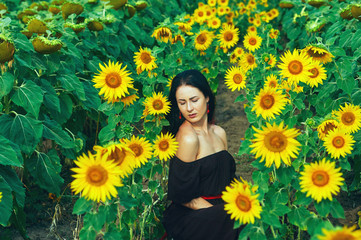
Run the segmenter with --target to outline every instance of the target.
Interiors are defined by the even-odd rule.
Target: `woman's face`
[[[198,88],[188,85],[182,85],[177,88],[176,95],[177,104],[182,115],[185,119],[192,123],[196,123],[206,116],[207,112],[207,104],[209,100],[209,97],[206,98],[202,92]]]

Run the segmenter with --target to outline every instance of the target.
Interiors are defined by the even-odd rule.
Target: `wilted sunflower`
[[[278,88],[279,86],[277,77],[273,74],[270,74],[270,75],[266,77],[266,81],[264,85],[266,87],[274,88]]]
[[[121,171],[120,173],[120,177],[125,177],[132,173],[134,169],[135,168],[139,165],[136,161],[135,156],[132,150],[125,146],[124,143],[116,143],[112,142],[103,147],[96,144],[93,148],[94,151],[96,151],[96,155],[97,157],[101,157],[105,156],[106,160],[110,161],[114,161],[115,164],[120,167]]]
[[[319,240],[357,240],[361,239],[361,230],[354,230],[356,229],[356,225],[355,225],[351,227],[344,226],[342,229],[341,227],[337,227],[331,230],[322,229],[322,231],[323,235],[318,235],[317,238]]]
[[[228,49],[236,45],[239,40],[238,33],[239,35],[239,29],[234,27],[233,25],[231,26],[227,24],[223,26],[222,30],[220,30],[220,34],[217,35],[218,41],[220,42],[220,46],[225,49]]]
[[[171,44],[174,44],[178,42],[181,42],[184,47],[185,45],[185,40],[183,36],[179,34],[175,36],[174,37],[171,42],[173,43]]]
[[[255,139],[253,140],[253,144],[249,147],[253,148],[250,152],[256,154],[256,158],[261,157],[261,162],[265,160],[265,166],[270,167],[274,162],[277,169],[281,164],[281,159],[286,165],[290,166],[291,164],[290,157],[296,158],[299,152],[299,147],[302,145],[295,138],[300,134],[297,129],[293,128],[289,130],[287,126],[283,127],[284,123],[282,122],[278,127],[274,122],[272,127],[271,123],[267,123],[267,126],[262,126],[262,130],[256,129],[254,126],[253,128],[256,132],[254,135]]]
[[[195,48],[199,51],[205,51],[210,46],[212,42],[214,37],[213,33],[205,30],[200,31],[197,35],[196,35],[194,40],[195,42]]]
[[[314,60],[321,62],[323,64],[330,62],[331,62],[334,57],[330,52],[325,49],[311,45],[308,46],[302,50],[304,52],[310,57]]]
[[[322,140],[324,140],[325,136],[327,136],[328,132],[337,128],[339,124],[338,121],[331,119],[327,119],[329,120],[324,120],[317,128],[319,138]]]
[[[160,27],[156,29],[155,29],[151,37],[154,37],[161,42],[163,42],[168,43],[172,38],[172,32],[170,28],[166,27]]]
[[[301,175],[300,180],[301,192],[306,192],[306,197],[310,196],[319,203],[323,199],[328,199],[332,202],[332,194],[336,194],[340,191],[340,187],[343,183],[342,173],[340,172],[341,168],[335,168],[335,162],[326,161],[324,157],[323,160],[318,162],[313,163],[304,166],[304,170],[300,173]]]
[[[107,99],[108,103],[113,102],[113,103],[117,101],[122,97],[129,93],[128,88],[132,87],[133,78],[129,77],[130,73],[126,68],[126,66],[122,69],[122,64],[117,62],[115,63],[110,61],[107,66],[104,62],[104,66],[99,64],[101,71],[95,75],[92,81],[95,83],[94,86],[96,88],[100,88],[99,95],[105,94],[103,96]]]
[[[168,98],[162,95],[164,94],[160,92],[158,93],[153,92],[153,94],[151,97],[147,97],[144,102],[144,104],[148,110],[150,115],[167,114],[170,110],[170,102],[166,99]]]
[[[137,74],[139,74],[144,71],[146,70],[150,72],[152,70],[158,67],[157,66],[156,62],[155,64],[156,58],[151,55],[151,51],[147,48],[142,49],[142,47],[140,47],[139,52],[136,52],[134,57],[134,61],[137,67]]]
[[[275,56],[273,54],[269,54],[269,59],[267,63],[268,65],[269,66],[265,68],[268,69],[273,68],[276,64],[277,60]]]
[[[173,24],[179,27],[177,28],[183,32],[187,32],[191,31],[192,27],[192,24],[191,24],[187,22],[188,23],[180,22],[176,22]]]
[[[311,64],[311,69],[308,71],[312,73],[313,74],[309,76],[309,78],[304,82],[308,85],[312,87],[318,87],[318,84],[323,84],[323,81],[328,78],[327,77],[325,68],[317,61],[313,61]]]
[[[339,110],[334,113],[334,114],[337,118],[338,119],[340,124],[340,128],[346,129],[346,133],[353,133],[358,131],[361,127],[361,111],[360,106],[346,103],[344,107],[341,106]]]
[[[113,161],[107,161],[106,156],[94,156],[89,151],[88,156],[84,153],[83,155],[78,157],[74,162],[78,167],[70,169],[76,174],[72,175],[75,179],[71,183],[71,189],[77,194],[81,192],[83,196],[87,199],[98,202],[103,201],[104,203],[107,199],[111,199],[111,196],[116,197],[117,195],[117,191],[115,187],[119,187],[123,185],[120,178],[120,175],[122,171],[120,167]]]
[[[238,92],[240,89],[244,89],[246,85],[246,76],[240,67],[231,66],[226,72],[225,79],[225,83],[228,87],[230,89],[233,91],[237,90]]]
[[[227,186],[225,191],[222,192],[222,198],[225,202],[224,208],[227,212],[227,213],[231,215],[230,218],[240,222],[241,224],[254,223],[255,218],[260,218],[260,213],[262,212],[262,208],[257,198],[260,194],[254,194],[248,185],[240,182],[236,181],[232,183],[231,182],[231,186]]]
[[[177,151],[178,147],[178,143],[174,137],[171,133],[165,133],[167,134],[160,133],[162,134],[155,139],[153,147],[154,147],[154,155],[159,157],[158,158],[161,160],[167,161],[169,159],[174,156]]]
[[[145,164],[152,156],[152,146],[146,138],[137,136],[136,138],[133,134],[130,140],[126,139],[123,139],[124,144],[135,153],[135,161],[137,164],[136,168],[141,166],[141,164]]]
[[[218,17],[214,17],[207,21],[207,24],[209,28],[218,29],[221,25],[221,21]]]
[[[244,38],[243,44],[246,49],[248,49],[248,51],[254,52],[256,50],[260,48],[262,42],[262,38],[256,34],[252,33],[248,33]]]
[[[292,54],[288,49],[284,54],[285,55],[280,57],[280,58],[283,63],[279,63],[278,66],[281,70],[280,73],[283,77],[287,77],[289,81],[296,83],[300,81],[305,82],[312,74],[310,71],[312,67],[311,66],[312,59],[311,58],[307,56],[305,52],[300,52],[299,50],[295,49],[294,50]]]
[[[244,53],[241,58],[238,64],[241,68],[245,69],[245,71],[252,70],[257,66],[256,60],[253,54],[251,53]]]
[[[281,91],[275,88],[267,87],[268,88],[261,89],[256,97],[255,96],[254,106],[251,110],[256,112],[257,117],[262,116],[265,120],[275,119],[275,115],[279,115],[281,112],[285,107],[288,101]]]
[[[138,99],[140,98],[135,94],[131,94],[133,95],[126,96],[121,98],[120,101],[124,103],[124,106],[129,106],[133,104],[134,104],[134,102]]]
[[[351,154],[352,149],[353,151],[353,146],[355,142],[352,135],[346,133],[347,131],[348,130],[339,127],[337,128],[329,131],[328,133],[329,134],[324,137],[324,147],[325,145],[327,151],[331,156],[333,158],[340,158],[340,156],[344,157],[348,154]]]

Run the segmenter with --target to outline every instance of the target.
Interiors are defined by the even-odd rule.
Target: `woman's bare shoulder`
[[[225,130],[221,127],[217,125],[211,125],[211,127],[216,135],[220,138],[221,138],[223,142],[226,149],[228,148],[227,145],[227,138]]]
[[[176,136],[176,139],[179,145],[178,150],[176,154],[178,158],[185,162],[191,162],[195,160],[198,153],[199,144],[199,140],[197,135],[195,131],[191,125],[189,124],[182,124],[180,127],[178,132]]]

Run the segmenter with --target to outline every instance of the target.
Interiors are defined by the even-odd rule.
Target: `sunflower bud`
[[[352,16],[356,19],[361,20],[361,4],[356,4],[351,7],[351,12]]]
[[[148,6],[148,3],[144,1],[139,1],[135,3],[135,7],[137,11],[140,11],[144,9]]]

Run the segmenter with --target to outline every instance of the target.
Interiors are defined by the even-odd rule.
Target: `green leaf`
[[[2,176],[8,184],[12,190],[15,194],[16,200],[18,204],[22,207],[24,207],[25,201],[25,190],[23,186],[23,184],[20,180],[17,174],[13,168],[9,166],[1,166],[0,164],[0,176]]]
[[[85,98],[86,96],[86,101],[84,101],[84,105],[88,108],[98,109],[101,103],[101,100],[98,94],[98,91],[94,88],[90,82],[84,81],[86,82],[83,82],[84,87],[84,91],[86,92]]]
[[[277,204],[275,205],[273,210],[276,215],[278,216],[282,216],[290,212],[291,210],[290,208],[285,205]]]
[[[263,210],[261,214],[261,219],[267,224],[274,227],[279,228],[281,227],[281,224],[279,220],[279,217],[275,214],[271,212],[265,211]]]
[[[238,152],[238,156],[240,156],[244,154],[250,154],[250,150],[251,150],[250,146],[252,143],[252,142],[248,140],[244,140],[241,144],[241,145]]]
[[[265,193],[268,192],[268,185],[269,177],[268,173],[263,172],[259,171],[254,171],[252,175],[252,178],[255,184],[259,186],[259,189]]]
[[[118,191],[118,195],[120,200],[119,200],[121,205],[125,207],[127,209],[129,209],[138,205],[138,200],[130,195],[129,194],[126,189],[122,188],[119,190]]]
[[[235,99],[234,103],[241,102],[243,102],[245,99],[244,95],[240,94],[242,95],[240,95]]]
[[[63,74],[58,77],[58,78],[62,83],[64,88],[70,91],[75,91],[75,92],[81,101],[86,101],[85,93],[83,84],[82,83],[75,74]]]
[[[299,191],[297,191],[295,195],[296,201],[295,199],[294,204],[299,205],[307,206],[312,202],[312,198],[308,197],[305,196],[307,195]]]
[[[105,214],[100,210],[105,208],[99,208],[99,209],[98,213],[87,213],[84,218],[84,222],[87,222],[88,227],[89,225],[91,226],[98,232],[102,229],[105,222],[106,218]]]
[[[339,47],[340,45],[343,49],[345,46],[349,46],[349,43],[352,38],[353,38],[353,34],[351,29],[347,29],[346,31],[341,34],[339,42]]]
[[[302,207],[301,207],[293,209],[290,213],[288,213],[290,223],[303,229],[306,227],[306,223],[309,218],[311,217],[311,214],[306,208]]]
[[[79,239],[82,240],[95,240],[96,238],[97,233],[96,232],[93,227],[86,227],[84,226],[81,230],[79,234]]]
[[[281,183],[287,186],[291,181],[292,180],[296,173],[293,167],[282,167],[278,169],[277,168],[276,175],[277,173],[277,177]]]
[[[305,104],[304,103],[301,99],[297,98],[297,100],[296,98],[294,102],[293,102],[297,108],[301,110],[305,108]]]
[[[13,199],[10,186],[8,184],[1,175],[0,177],[0,192],[2,193],[2,197],[0,203],[0,213],[1,211],[0,218],[0,224],[3,226],[7,226],[8,224],[8,222],[12,212],[13,203]]]
[[[47,80],[43,79],[41,81],[41,87],[43,91],[44,97],[44,104],[47,108],[52,110],[52,111],[60,113],[60,101],[58,96],[55,90],[51,84]]]
[[[99,135],[98,137],[101,144],[104,144],[108,142],[114,138],[115,136],[115,130],[112,126],[108,125],[100,130]]]
[[[25,51],[28,52],[35,52],[32,44],[29,40],[24,34],[20,33],[18,33],[14,39],[14,41],[16,49],[20,49]],[[30,56],[30,54],[24,54],[22,55],[26,55]],[[18,55],[17,53],[16,55]]]
[[[30,173],[34,178],[35,182],[42,188],[46,190],[50,193],[55,193],[58,197],[60,194],[60,186],[64,183],[64,179],[60,175],[61,167],[60,160],[58,156],[56,151],[52,149],[47,154],[42,152],[36,152],[29,160],[27,164]]]
[[[134,113],[134,109],[133,107],[130,107],[126,108],[123,112],[122,110],[121,116],[124,120],[128,122],[132,122],[135,112]]]
[[[22,166],[22,162],[18,159],[16,151],[11,147],[11,144],[9,140],[4,137],[0,135],[0,164],[5,165],[10,165],[20,167]]]
[[[48,109],[52,116],[58,123],[62,124],[66,122],[70,117],[72,113],[73,105],[73,103],[69,95],[65,93],[63,93],[59,95],[60,105],[60,112],[56,111],[53,109]]]
[[[331,215],[335,218],[340,218],[345,219],[345,215],[344,210],[341,204],[334,198],[332,202],[331,203],[331,212],[330,210]]]
[[[13,88],[14,82],[14,77],[11,73],[7,72],[4,73],[4,74],[0,76],[0,99],[4,96],[8,94],[11,90]]]
[[[94,202],[88,200],[82,197],[76,201],[74,205],[72,214],[75,214],[80,215],[90,211],[92,209]]]
[[[320,216],[325,217],[330,213],[331,205],[331,200],[330,202],[327,198],[326,200],[322,200],[322,201],[318,203],[316,201],[314,204],[316,209]]]
[[[345,93],[350,94],[353,92],[356,82],[353,78],[354,77],[347,77],[347,78],[340,79],[342,78],[337,78],[336,83],[337,81],[337,86],[342,89]]]
[[[17,88],[12,97],[12,101],[17,105],[22,107],[28,112],[32,114],[37,118],[38,118],[40,107],[43,101],[43,94],[41,88],[32,81],[28,80],[23,83],[19,88]]]
[[[44,127],[43,133],[43,137],[46,138],[53,140],[59,145],[63,148],[67,149],[75,147],[75,143],[73,139],[66,133],[56,121],[52,120],[47,117],[45,117],[45,119],[43,123],[43,129]]]
[[[276,192],[274,192],[274,189],[272,193],[270,190],[269,194],[270,194],[271,203],[275,205],[278,204],[285,204],[287,203],[289,199],[288,198],[287,190],[283,188],[281,189],[280,189]]]
[[[22,151],[23,151],[27,154],[31,154],[35,148],[40,139],[42,135],[43,129],[41,122],[32,118],[27,115],[26,116],[18,114],[13,118],[8,115],[4,115],[0,116],[0,126],[2,126],[2,134],[7,138],[13,142],[19,145]]]

